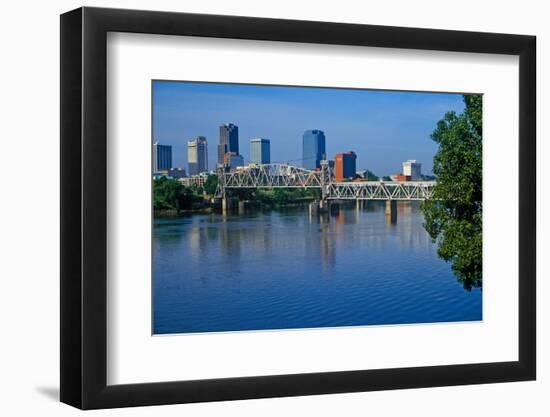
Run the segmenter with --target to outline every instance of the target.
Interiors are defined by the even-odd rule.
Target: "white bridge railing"
[[[432,198],[433,194],[433,190],[436,183],[433,181],[387,182],[365,181],[363,182],[330,183],[328,186],[327,199],[345,200],[347,199],[360,200],[423,200]]]
[[[322,190],[323,198],[337,200],[356,199],[371,200],[423,200],[432,198],[435,181],[416,181],[404,182],[382,181],[336,182],[327,164],[323,165],[320,171],[313,171],[285,164],[265,164],[267,165],[247,166],[233,172],[224,172],[219,175],[218,186],[216,193],[217,198],[225,196],[226,190],[236,189],[267,188],[318,188]]]
[[[245,167],[239,171],[222,173],[219,178],[219,186],[223,188],[271,188],[278,187],[282,188],[297,187],[312,187],[321,188],[321,179],[320,172],[312,171],[302,168],[284,164],[267,164],[263,165]]]

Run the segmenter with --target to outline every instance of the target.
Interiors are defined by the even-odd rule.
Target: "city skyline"
[[[335,154],[352,150],[357,154],[357,169],[368,169],[378,175],[390,175],[401,170],[402,161],[415,159],[422,163],[424,172],[430,174],[436,146],[429,138],[439,119],[448,111],[462,112],[464,106],[461,94],[407,92],[300,87],[282,87],[230,84],[154,81],[153,86],[153,139],[161,144],[173,146],[173,166],[187,167],[187,137],[205,136],[211,147],[218,144],[220,127],[224,125],[238,125],[240,147],[245,163],[250,162],[249,141],[258,137],[269,137],[271,142],[271,162],[288,162],[302,167],[303,135],[307,130],[320,130],[325,133],[327,159],[333,159]],[[209,167],[216,167],[218,152],[210,150],[208,163]]]

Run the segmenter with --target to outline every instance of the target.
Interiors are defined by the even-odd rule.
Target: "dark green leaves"
[[[171,210],[176,211],[193,209],[202,202],[202,189],[195,187],[185,187],[177,180],[165,177],[162,177],[153,181],[153,207],[155,211],[164,210]]]
[[[433,239],[438,242],[438,253],[441,258],[452,263],[453,270],[466,289],[482,286],[482,95],[464,95],[465,112],[459,115],[450,111],[438,123],[431,137],[440,146],[434,158],[433,171],[437,178],[437,185],[434,191],[434,200],[423,202],[422,207],[425,218],[425,228]]]

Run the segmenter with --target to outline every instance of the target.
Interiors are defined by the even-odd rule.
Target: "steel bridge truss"
[[[431,181],[392,182],[372,181],[350,182],[335,182],[332,173],[325,163],[320,171],[311,171],[306,169],[285,164],[266,164],[246,167],[234,172],[225,172],[219,175],[218,187],[216,193],[216,197],[223,197],[227,189],[280,188],[320,188],[324,199],[340,200],[423,200],[432,198],[435,182]]]
[[[307,170],[302,168],[284,164],[266,164],[247,168],[234,172],[222,173],[219,177],[217,196],[223,194],[224,189],[235,188],[321,188],[321,176],[319,172]]]
[[[435,182],[419,182],[415,181],[407,182],[385,182],[368,181],[364,182],[332,183],[328,185],[327,199],[344,200],[398,200],[403,201],[424,200],[432,198]]]

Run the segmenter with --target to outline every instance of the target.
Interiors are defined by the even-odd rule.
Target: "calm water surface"
[[[328,220],[309,216],[307,207],[294,209],[248,212],[243,215],[197,214],[175,219],[158,219],[154,221],[153,236],[153,328],[154,334],[371,325],[482,320],[482,292],[477,288],[468,293],[457,280],[449,265],[437,257],[436,248],[422,226],[423,218],[417,203],[399,203],[397,224],[387,224],[383,203],[369,202],[368,208],[357,210],[354,205],[343,209]]]

